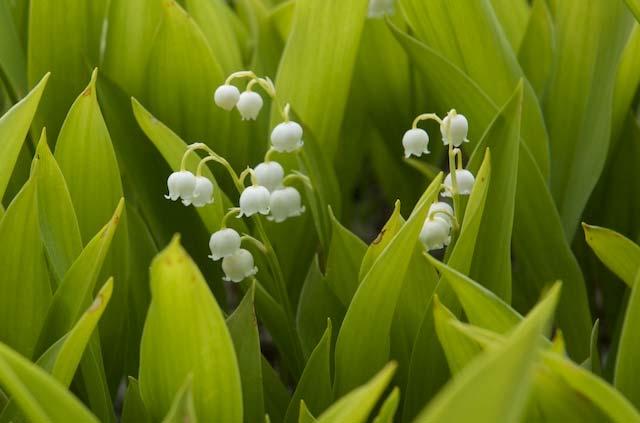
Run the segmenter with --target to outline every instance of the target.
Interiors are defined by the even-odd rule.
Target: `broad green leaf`
[[[640,265],[640,247],[623,235],[609,229],[590,225],[583,223],[583,227],[586,241],[596,255],[603,263],[608,268],[625,283],[628,287],[633,288]]]
[[[371,377],[373,372],[382,367],[389,357],[389,334],[397,301],[401,293],[403,282],[411,257],[409,253],[418,241],[418,236],[424,222],[429,206],[436,199],[442,179],[441,173],[428,187],[407,222],[392,239],[361,282],[348,309],[339,332],[336,347],[334,391],[338,395],[343,394]],[[370,312],[376,310],[375,314]]]
[[[551,190],[561,215],[565,236],[569,241],[573,238],[580,216],[605,164],[611,132],[611,111],[616,72],[622,51],[631,27],[632,20],[622,0],[618,1],[600,0],[592,2],[588,8],[580,7],[583,3],[579,0],[558,1],[554,16],[557,32],[558,59],[543,102],[545,119],[549,134],[551,155],[553,159],[551,171]],[[564,54],[570,51],[583,51],[585,54]]]
[[[106,38],[106,45],[102,67],[103,72],[121,86],[131,95],[138,97],[143,94],[146,77],[147,62],[150,54],[150,46],[153,41],[156,29],[162,17],[162,0],[110,0]]]
[[[559,295],[559,288],[549,294],[527,317],[514,331],[503,346],[484,353],[465,368],[434,398],[418,417],[415,422],[461,421],[471,420],[479,422],[517,421],[524,411],[533,380],[533,371],[536,360],[536,348],[540,335],[551,320]]]
[[[26,60],[25,55],[18,32],[12,17],[9,2],[2,2],[0,5],[0,80],[4,81],[10,95],[14,100],[23,97],[26,92],[27,87],[26,76]]]
[[[198,423],[198,418],[196,412],[192,388],[193,378],[190,373],[187,377],[184,384],[176,394],[169,411],[162,421],[164,423],[174,423],[189,422]]]
[[[349,305],[353,296],[356,291],[359,284],[359,273],[360,267],[367,250],[367,248],[364,242],[342,225],[335,216],[331,212],[331,220],[332,228],[331,243],[329,247],[326,268],[326,282],[333,292],[340,300],[345,307]]]
[[[385,366],[373,377],[367,382],[361,386],[356,388],[349,392],[337,401],[316,419],[320,423],[338,423],[343,422],[358,423],[366,421],[369,414],[386,387],[389,383],[396,367],[395,363],[391,362]]]
[[[280,422],[284,420],[285,413],[290,401],[290,393],[280,380],[279,376],[264,357],[262,357],[263,392],[264,390],[265,407],[267,414],[271,417],[274,422]]]
[[[0,275],[0,324],[0,341],[9,345],[19,353],[27,357],[33,357],[38,336],[43,325],[52,295],[44,250],[42,245],[38,217],[37,194],[37,175],[33,175],[10,204],[0,223],[0,267],[2,271]],[[37,159],[35,165],[37,173]]]
[[[98,104],[96,82],[97,76],[97,68],[92,74],[90,82],[73,104],[61,128],[55,150],[55,157],[65,178],[76,213],[83,241],[88,242],[110,216],[111,211],[116,208],[123,195],[123,191],[119,168],[109,133]],[[114,237],[114,247],[106,257],[102,275],[105,278],[113,275],[116,281],[111,305],[100,323],[100,331],[106,372],[112,392],[116,390],[124,371],[124,364],[126,352],[126,331],[127,293],[129,249],[128,228],[125,211],[120,218],[119,228]]]
[[[498,30],[499,25],[489,0],[468,0],[452,2],[444,0],[400,0],[411,28],[420,40],[435,51],[451,64],[455,66],[486,93],[491,102],[498,105],[505,104],[512,95],[514,89],[524,75],[517,61],[516,55],[507,41],[503,32]],[[532,88],[528,82],[524,80],[523,87],[522,114],[522,137],[544,175],[549,174],[549,162],[548,139],[540,106]],[[440,86],[432,95],[445,97],[446,104],[436,101],[440,108],[454,108],[467,117],[484,112],[472,109],[473,105],[469,101],[456,102],[444,86]],[[484,127],[481,121],[470,119],[470,140],[478,139]],[[430,69],[433,73],[430,77],[437,78],[436,74],[447,71],[437,64],[437,69]],[[416,57],[408,51],[410,57],[416,62]],[[459,85],[455,91],[465,88]],[[510,8],[509,13],[515,13]]]
[[[640,0],[625,0],[625,1],[627,5],[634,15],[635,16],[636,20],[640,21]]]
[[[298,423],[316,423],[317,421],[315,418],[308,409],[303,401],[300,402],[300,406],[299,408],[300,410],[298,418]]]
[[[140,392],[152,418],[157,421],[166,415],[172,401],[188,374],[193,373],[193,392],[196,414],[204,421],[242,422],[242,392],[240,375],[232,341],[224,321],[223,315],[197,267],[179,244],[177,235],[170,245],[157,255],[152,263],[150,272],[152,299],[147,316],[141,343],[140,376]]]
[[[121,419],[122,423],[150,423],[151,421],[145,406],[140,395],[138,381],[131,377],[129,377],[125,396]]]
[[[383,403],[377,415],[373,421],[373,423],[393,423],[395,414],[399,404],[400,395],[400,391],[398,387],[394,387],[390,394],[388,396]]]
[[[18,404],[29,418],[35,421],[51,421],[98,422],[97,418],[90,413],[81,402],[76,399],[64,386],[45,371],[2,343],[0,343],[0,382],[9,394],[13,396]]]
[[[542,98],[549,78],[551,74],[553,62],[555,55],[555,42],[553,21],[549,9],[545,0],[534,0],[525,33],[521,44],[518,51],[518,58],[524,74],[530,83],[538,98]]]
[[[637,335],[640,328],[640,282],[640,272],[635,272],[637,273],[634,281],[626,310],[615,363],[614,384],[617,389],[626,396],[636,409],[640,408],[640,382],[637,376],[640,371],[640,364],[638,361],[638,354],[640,354],[640,341]]]
[[[145,109],[136,99],[132,99],[133,112],[139,125],[167,162],[174,171],[179,170],[182,157],[187,148],[187,144],[177,135]],[[218,186],[214,182],[214,204],[207,207],[196,208],[198,212],[209,232],[213,232],[219,229],[220,223],[225,213],[223,203],[222,193]],[[199,160],[194,154],[190,156],[187,161],[187,167],[192,170],[196,168]],[[203,168],[203,175],[213,181],[216,181],[207,167]]]
[[[51,72],[48,95],[43,98],[39,111],[34,120],[34,129],[38,134],[45,125],[52,140],[56,140],[67,111],[73,102],[78,92],[82,91],[85,82],[91,72],[88,62],[89,58],[88,21],[89,2],[79,2],[75,0],[64,0],[53,2],[46,0],[34,0],[29,2],[28,40],[27,53],[27,80],[29,87],[34,86],[46,73]]]
[[[491,170],[493,179],[499,183],[490,184],[476,242],[483,247],[474,251],[473,263],[470,272],[473,277],[497,295],[509,302],[511,298],[511,243],[518,168],[519,145],[523,95],[522,84],[519,84],[511,98],[500,111],[479,143],[467,166],[473,173],[477,173],[486,147],[490,148],[493,160]]]
[[[242,387],[243,414],[246,422],[252,422],[261,420],[265,414],[264,401],[260,341],[254,307],[255,281],[249,289],[236,309],[227,319],[227,324],[234,346],[239,368]]]
[[[331,377],[331,353],[332,331],[331,320],[327,318],[327,328],[317,345],[310,355],[301,377],[291,398],[284,420],[285,423],[295,423],[302,411],[299,404],[304,403],[309,411],[314,415],[318,415],[328,408],[332,401],[333,397]]]
[[[318,257],[316,257],[309,268],[300,296],[296,316],[296,324],[301,343],[306,356],[309,356],[319,342],[326,330],[326,323],[329,318],[336,326],[340,326],[347,307],[343,305],[331,288],[327,276],[323,276],[319,267]],[[337,334],[332,332],[333,341],[335,341]]]
[[[319,2],[312,0],[297,1],[291,31],[278,70],[276,81],[278,103],[282,106],[289,102],[300,118],[311,130],[329,159],[333,160],[339,141],[339,133],[347,100],[358,48],[368,4],[367,0],[338,1],[334,0]],[[279,112],[273,108],[271,123],[278,122]],[[315,48],[319,46],[341,46],[341,48]]]
[[[626,119],[632,104],[634,95],[640,83],[640,58],[640,25],[636,23],[633,27],[620,58],[620,63],[617,71],[613,97],[613,104],[611,130],[611,143],[608,156],[608,161],[605,169],[611,166],[612,155],[619,143]]]
[[[504,31],[505,35],[515,52],[521,44],[522,39],[525,35],[525,27],[527,22],[527,18],[530,14],[529,8],[526,0],[490,0],[501,27]]]
[[[403,224],[403,220],[400,214],[400,204],[397,200],[394,205],[394,209],[391,215],[377,236],[369,246],[362,260],[359,273],[359,281],[362,281],[368,273],[376,261],[399,231]]]
[[[38,205],[38,214],[41,234],[48,259],[57,286],[82,250],[83,245],[73,204],[63,175],[47,143],[45,128],[42,134],[36,150],[36,155],[38,159],[37,185]]]
[[[15,165],[37,109],[43,91],[49,78],[49,74],[46,74],[27,96],[14,106],[5,114],[0,119],[0,155],[3,159],[0,169],[0,198],[4,195]]]
[[[195,22],[178,3],[172,0],[162,2],[162,19],[150,47],[150,55],[145,76],[144,102],[151,112],[189,142],[205,142],[225,157],[231,142],[243,142],[243,140],[231,140],[228,130],[231,114],[217,107],[212,100],[212,96],[217,86],[223,83],[226,77],[220,65],[216,60],[204,34]],[[232,118],[239,119],[236,114]]]
[[[589,365],[589,369],[596,375],[602,375],[601,363],[602,363],[600,355],[599,346],[599,324],[600,320],[596,318],[592,331],[591,335],[590,350],[590,355],[588,361]]]

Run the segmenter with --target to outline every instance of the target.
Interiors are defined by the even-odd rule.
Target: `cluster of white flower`
[[[420,234],[420,239],[427,250],[436,250],[448,246],[451,240],[451,230],[458,228],[458,221],[456,216],[458,199],[458,195],[470,195],[475,181],[474,175],[468,170],[462,167],[462,151],[458,148],[465,142],[470,142],[467,138],[468,130],[468,123],[466,118],[452,109],[443,120],[433,113],[423,114],[415,118],[411,129],[405,132],[402,141],[406,159],[413,155],[419,157],[423,154],[428,154],[429,134],[417,126],[420,121],[431,119],[439,123],[443,144],[448,147],[449,165],[450,173],[445,177],[442,187],[441,197],[452,197],[454,207],[443,201],[434,202],[430,207],[428,214]]]
[[[256,244],[261,251],[268,251],[263,243],[249,235],[240,236],[238,232],[225,226],[227,219],[233,215],[249,217],[258,214],[265,215],[269,221],[282,222],[289,218],[299,216],[305,211],[299,191],[295,188],[286,184],[297,178],[309,186],[309,179],[297,171],[286,176],[281,164],[269,158],[273,152],[290,153],[298,151],[303,145],[303,130],[301,125],[289,119],[289,104],[282,109],[284,121],[274,127],[270,137],[271,146],[265,156],[264,162],[237,175],[229,163],[204,143],[196,143],[189,145],[182,159],[180,170],[171,174],[167,181],[169,193],[165,197],[174,201],[181,199],[185,206],[201,207],[213,202],[214,187],[212,182],[202,175],[203,166],[211,160],[223,165],[229,172],[240,194],[239,207],[233,207],[223,218],[220,229],[211,235],[209,246],[211,253],[210,258],[215,261],[222,259],[222,268],[225,275],[224,280],[238,282],[257,273],[252,254],[240,246],[244,239]],[[218,106],[229,111],[236,106],[243,120],[256,120],[263,104],[262,97],[251,89],[257,84],[275,100],[275,87],[269,78],[258,78],[252,71],[241,71],[233,74],[215,91],[214,100]],[[209,154],[199,162],[195,175],[186,169],[186,161],[189,154],[196,150],[204,150]],[[250,78],[246,90],[241,94],[236,86],[230,84],[234,78]],[[251,185],[246,187],[244,181],[248,175],[251,179]]]

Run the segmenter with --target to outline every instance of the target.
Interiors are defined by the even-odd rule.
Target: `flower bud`
[[[255,275],[258,270],[254,265],[254,260],[252,254],[245,249],[238,249],[232,254],[223,258],[222,263],[222,269],[225,274],[223,280],[228,281],[239,282],[248,277]]]
[[[224,228],[212,234],[209,242],[209,246],[211,253],[208,257],[215,261],[233,254],[240,249],[241,243],[241,238],[237,231],[229,228]]]
[[[437,217],[432,218],[427,218],[420,233],[419,237],[420,241],[424,244],[427,250],[434,250],[442,248],[446,246],[450,243],[450,233],[451,225],[443,219]]]
[[[263,105],[263,100],[261,96],[257,93],[252,91],[245,91],[241,93],[237,102],[237,108],[240,113],[243,120],[256,120],[257,117]]]
[[[454,216],[454,211],[452,207],[448,203],[444,202],[434,202],[430,207],[427,215],[433,218],[437,217],[444,220],[450,225],[452,224],[452,216]]]
[[[196,183],[195,188],[192,195],[190,199],[184,199],[183,204],[187,206],[192,203],[196,207],[202,207],[213,202],[213,190],[214,188],[212,182],[208,178],[200,176],[196,176]]]
[[[472,191],[475,180],[473,174],[469,171],[465,169],[457,169],[456,172],[456,179],[458,191],[458,194],[463,195],[469,195]],[[452,197],[452,180],[450,172],[445,178],[443,183],[445,190],[442,194],[442,196],[447,197]]]
[[[468,142],[467,136],[468,132],[468,122],[464,115],[458,114],[454,112],[449,112],[449,114],[444,118],[440,127],[444,145],[453,144],[453,146],[458,147],[464,142]]]
[[[164,197],[175,201],[179,198],[190,200],[193,194],[196,184],[196,178],[190,171],[178,171],[173,173],[168,177],[167,184],[169,194]]]
[[[257,184],[263,186],[272,192],[281,186],[284,176],[284,170],[278,162],[272,161],[261,163],[254,168]]]
[[[301,197],[299,192],[293,187],[285,187],[271,192],[270,203],[270,216],[267,218],[278,223],[283,221],[290,217],[300,216],[305,210],[304,206],[301,205]]]
[[[265,215],[269,213],[269,209],[270,193],[266,187],[257,185],[245,188],[240,197],[239,202],[241,211],[238,217],[245,216],[251,216],[257,213]]]
[[[418,128],[414,128],[405,132],[403,137],[402,142],[405,152],[405,159],[413,155],[420,157],[423,153],[426,154],[430,153],[428,148],[429,138],[428,134],[425,130]]]
[[[303,131],[302,127],[298,123],[291,121],[278,124],[273,130],[271,134],[271,142],[274,150],[281,152],[292,152],[302,147],[303,143],[302,139]]]
[[[240,93],[237,87],[233,85],[226,84],[218,87],[214,94],[214,101],[216,105],[225,110],[229,111],[235,107],[238,102],[240,95]]]

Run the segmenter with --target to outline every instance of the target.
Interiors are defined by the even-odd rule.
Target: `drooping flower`
[[[223,280],[227,281],[240,282],[246,278],[255,275],[258,270],[255,266],[253,257],[251,253],[245,249],[240,248],[234,252],[234,253],[223,258],[222,263],[222,269],[225,274]]]
[[[213,202],[213,192],[214,188],[212,182],[208,178],[201,176],[196,176],[196,184],[191,197],[182,201],[185,206],[192,204],[196,207],[202,207]]]
[[[209,242],[209,246],[211,253],[208,257],[215,261],[233,254],[240,249],[241,243],[241,237],[236,230],[229,228],[224,228],[212,234]]]
[[[423,154],[431,153],[428,148],[429,138],[428,133],[424,130],[420,128],[414,128],[405,132],[402,141],[405,153],[405,159],[413,155],[419,157]]]
[[[257,184],[263,186],[272,192],[278,188],[281,187],[284,176],[284,169],[278,162],[272,161],[261,163],[254,168],[255,175]]]
[[[456,169],[456,183],[457,181],[458,194],[463,195],[467,195],[471,194],[475,180],[473,174],[469,171],[465,169]],[[452,178],[450,172],[445,178],[443,183],[444,187],[444,191],[441,195],[445,197],[451,197],[453,189],[452,188]]]
[[[303,143],[302,139],[303,131],[302,127],[298,123],[291,121],[283,122],[277,125],[273,130],[271,134],[271,142],[274,150],[281,152],[292,152],[302,147]]]
[[[228,84],[224,84],[217,88],[214,94],[214,101],[216,105],[225,110],[229,111],[235,107],[238,102],[240,97],[240,93],[237,87],[233,85]]]
[[[443,120],[440,127],[444,145],[453,144],[453,146],[458,147],[464,142],[468,142],[467,136],[468,134],[468,122],[464,115],[458,114],[453,110],[448,113],[448,114]]]
[[[188,171],[181,170],[181,171],[174,172],[168,177],[167,186],[169,193],[164,197],[173,201],[175,201],[180,198],[190,201],[196,186],[196,178],[194,174]]]
[[[240,113],[243,120],[255,120],[257,117],[263,105],[263,100],[261,96],[257,93],[253,91],[244,91],[240,95],[236,105],[237,108]]]
[[[424,224],[419,236],[420,241],[423,243],[427,250],[433,250],[440,249],[446,246],[450,243],[450,232],[451,226],[447,221],[436,216],[437,217],[430,217],[425,220]]]
[[[283,221],[290,217],[300,216],[305,211],[305,207],[301,205],[301,197],[299,192],[293,187],[285,187],[271,192],[270,203],[270,216],[267,218],[278,223]]]
[[[444,202],[434,202],[430,207],[428,212],[428,216],[440,218],[444,220],[451,226],[453,222],[451,217],[454,216],[454,211],[452,207],[448,203]]]
[[[263,186],[257,185],[246,187],[241,194],[239,201],[241,211],[238,217],[247,216],[251,216],[257,213],[267,215],[269,212],[270,193],[268,189]]]

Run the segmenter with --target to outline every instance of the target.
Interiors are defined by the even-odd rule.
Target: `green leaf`
[[[400,204],[397,200],[394,205],[394,209],[391,215],[377,236],[369,246],[362,260],[358,277],[359,281],[362,281],[371,269],[376,261],[396,235],[404,223],[400,213]]]
[[[486,352],[471,363],[453,379],[419,415],[415,422],[462,421],[472,420],[478,422],[517,421],[524,411],[533,380],[533,371],[536,360],[536,347],[539,338],[545,327],[550,323],[559,295],[559,287],[556,288],[532,311],[510,336],[504,345]]]
[[[162,17],[162,0],[144,0],[140,1],[118,0],[110,0],[104,57],[102,67],[103,72],[121,86],[131,95],[139,97],[143,94],[146,77],[146,71],[150,53],[150,45],[152,44],[156,29]]]
[[[521,44],[522,39],[525,35],[525,29],[527,17],[531,14],[526,0],[518,0],[514,1],[508,0],[490,0],[501,27],[515,52]]]
[[[279,422],[283,421],[286,410],[290,402],[290,393],[286,387],[283,384],[278,375],[266,359],[263,356],[261,360],[262,364],[263,386],[265,401],[265,408],[267,413],[275,422]]]
[[[50,75],[46,74],[27,96],[14,106],[5,114],[0,119],[0,155],[3,159],[3,163],[0,169],[0,198],[4,195],[15,165],[37,109],[43,91]]]
[[[395,414],[399,404],[400,392],[398,387],[394,387],[391,392],[385,400],[379,410],[378,414],[373,421],[373,423],[393,423]]]
[[[53,3],[47,0],[35,0],[29,2],[28,41],[27,52],[27,78],[29,87],[33,86],[46,74],[51,72],[48,95],[43,99],[39,111],[34,120],[34,129],[38,134],[45,125],[51,138],[56,139],[68,109],[73,102],[77,93],[83,89],[84,82],[92,72],[88,65],[89,51],[88,29],[89,2],[78,2],[74,0],[64,0]]]
[[[640,21],[640,0],[625,0],[625,1],[627,5],[634,15],[637,21]]]
[[[364,422],[391,379],[396,367],[395,363],[391,362],[383,368],[372,378],[366,383],[343,396],[321,415],[316,419],[320,423],[337,423],[344,422],[357,423]]]
[[[583,223],[583,227],[587,244],[588,244],[602,263],[625,283],[628,287],[633,288],[640,265],[640,247],[623,235],[609,229],[590,225]]]
[[[628,398],[637,409],[640,408],[640,383],[638,380],[637,375],[640,370],[640,364],[637,359],[640,352],[640,341],[637,335],[640,328],[640,282],[640,272],[637,272],[632,288],[625,315],[619,342],[615,365],[614,382],[615,387]]]
[[[54,421],[99,422],[96,418],[59,382],[36,365],[30,362],[19,354],[0,342],[0,382],[9,394],[13,396],[28,418],[34,421]]]
[[[140,395],[139,386],[138,382],[134,377],[129,377],[125,396],[121,420],[124,423],[149,423],[152,422]]]
[[[140,392],[152,418],[157,421],[167,414],[170,405],[188,374],[193,373],[193,391],[196,413],[204,421],[242,422],[242,392],[240,375],[232,341],[219,308],[199,270],[180,245],[177,235],[170,245],[156,256],[150,269],[152,299],[147,316],[141,343],[140,376]]]
[[[304,403],[308,411],[315,415],[319,415],[330,405],[333,398],[331,375],[331,335],[332,329],[331,320],[327,318],[327,327],[322,337],[308,359],[304,370],[293,394],[286,413],[284,423],[295,423],[301,413],[300,404]]]
[[[329,159],[333,159],[338,146],[339,134],[348,97],[350,85],[368,2],[364,0],[354,0],[346,2],[334,1],[317,2],[312,0],[297,1],[290,34],[280,62],[276,79],[277,97],[281,106],[289,102],[298,116],[311,130]],[[272,110],[271,123],[277,122],[280,115],[275,106]],[[315,48],[319,46],[341,46],[341,48]],[[340,32],[334,29],[341,28]]]
[[[308,409],[303,401],[300,402],[300,408],[299,406],[300,411],[298,419],[298,423],[316,423],[317,421],[315,418]]]
[[[553,159],[551,175],[551,190],[561,215],[565,236],[569,241],[573,238],[580,216],[605,164],[611,133],[611,111],[615,79],[620,56],[631,27],[632,19],[622,1],[597,0],[580,13],[576,13],[583,3],[579,0],[557,2],[554,16],[557,32],[558,60],[554,67],[544,102],[544,111],[550,142],[550,152]],[[584,51],[584,55],[563,54],[570,51]]]
[[[518,58],[524,74],[530,83],[538,98],[542,98],[551,74],[555,50],[554,26],[551,14],[545,0],[534,0],[525,33],[521,44],[518,51]]]
[[[139,125],[167,162],[171,168],[175,171],[179,170],[182,157],[187,148],[187,144],[177,135],[145,109],[134,97],[132,101],[133,112]],[[202,174],[214,182],[214,204],[207,207],[201,207],[196,209],[210,233],[219,229],[221,220],[225,213],[223,199],[221,191],[215,182],[215,178],[207,167],[204,167]],[[197,167],[199,160],[195,155],[191,155],[187,161],[187,167],[194,170]]]
[[[33,175],[10,204],[0,223],[0,237],[3,241],[0,245],[0,267],[2,271],[0,275],[0,340],[9,345],[19,353],[27,357],[33,357],[37,339],[45,319],[52,296],[44,250],[41,242],[38,218],[37,193],[37,176]],[[37,169],[37,159],[35,165]]]
[[[236,309],[227,319],[227,324],[234,346],[239,368],[242,387],[243,414],[245,422],[257,422],[265,415],[264,402],[260,341],[254,307],[255,281],[246,293],[243,299]]]
[[[441,173],[429,186],[419,201],[407,222],[392,239],[361,282],[346,313],[336,344],[335,373],[334,390],[337,395],[343,394],[367,380],[375,370],[382,367],[389,357],[389,334],[397,301],[402,289],[404,278],[412,256],[406,251],[412,251],[417,241],[429,207],[436,198],[439,191],[442,178]]]
[[[27,86],[26,77],[26,60],[25,55],[20,38],[12,17],[10,7],[8,2],[2,2],[0,5],[0,80],[4,81],[10,95],[14,100],[23,97],[26,91]]]
[[[640,66],[640,26],[636,24],[633,28],[622,53],[618,70],[617,71],[613,97],[613,104],[611,130],[611,144],[609,149],[608,160],[605,170],[611,167],[612,153],[614,153],[619,143],[625,125],[625,121],[632,105],[634,95],[640,83],[640,73],[637,71]]]
[[[493,179],[500,182],[489,185],[484,211],[476,243],[483,246],[475,251],[470,274],[477,280],[500,297],[507,301],[511,300],[511,242],[518,168],[519,145],[523,95],[522,84],[519,84],[511,98],[498,114],[476,147],[475,153],[471,157],[467,168],[477,174],[486,147],[490,148],[493,160],[491,170]]]
[[[184,384],[176,394],[169,411],[162,421],[164,423],[174,423],[189,422],[198,423],[198,418],[196,412],[192,388],[193,378],[191,374],[189,374],[186,379]]]
[[[45,128],[44,128],[36,150],[36,156],[38,160],[37,184],[38,206],[38,213],[41,234],[50,267],[55,279],[56,287],[83,249],[82,241],[75,211],[64,177],[47,143]]]
[[[401,4],[409,23],[417,37],[441,56],[440,60],[446,60],[448,64],[456,67],[487,94],[486,99],[496,105],[505,104],[512,95],[514,89],[524,75],[517,61],[516,55],[507,41],[502,31],[498,30],[499,25],[489,0],[450,2],[446,0],[401,0]],[[532,88],[528,82],[524,80],[522,111],[522,137],[544,175],[549,175],[549,162],[548,139],[540,106]],[[469,118],[471,140],[477,139],[484,128],[482,120],[476,119],[474,115],[488,112],[476,110],[471,101],[455,102],[455,97],[441,84],[433,93],[435,103],[442,109],[455,108]],[[423,77],[448,85],[453,75],[441,77],[438,75],[447,70],[440,64],[434,64]],[[432,59],[425,57],[418,59],[412,52],[408,51],[409,56],[421,68],[421,63]],[[464,86],[459,86],[453,89],[458,92],[464,92]],[[507,13],[514,14],[512,6]]]

